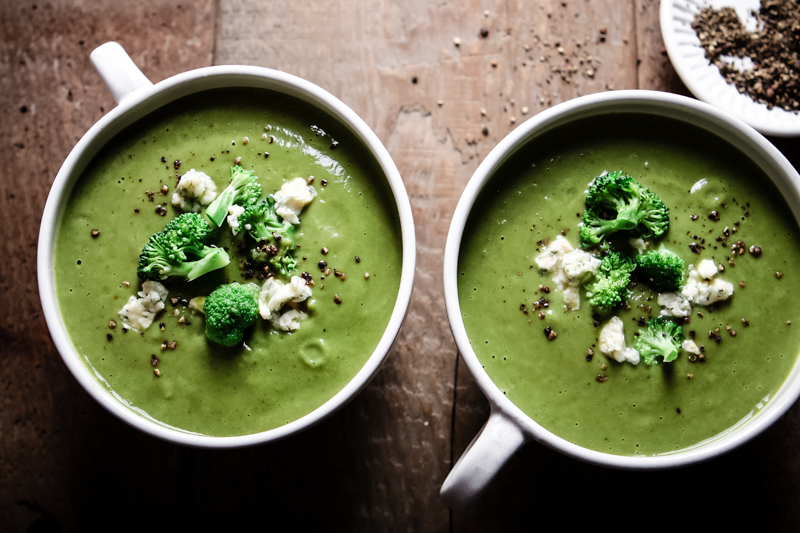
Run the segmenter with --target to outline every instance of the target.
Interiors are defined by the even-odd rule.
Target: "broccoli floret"
[[[276,212],[274,198],[270,196],[262,202],[248,207],[239,217],[239,223],[258,243],[255,248],[251,250],[251,256],[255,261],[271,263],[282,275],[288,275],[295,269],[297,262],[294,251],[295,226],[281,218]]]
[[[636,275],[637,279],[649,284],[655,289],[665,291],[676,291],[680,288],[683,278],[684,260],[669,250],[662,244],[658,249],[636,257]]]
[[[632,177],[619,171],[615,171],[596,178],[590,188],[586,200],[586,209],[583,215],[583,223],[580,229],[581,247],[589,247],[601,243],[610,234],[619,231],[630,231],[639,237],[661,236],[669,228],[669,210],[659,197],[641,185]]]
[[[212,229],[208,223],[198,214],[194,213],[184,213],[170,221],[164,228],[163,233],[166,235],[167,241],[173,249],[178,258],[184,262],[187,258],[186,253],[202,257],[208,254],[212,249],[205,244],[212,235]]]
[[[670,321],[663,317],[658,317],[649,321],[647,328],[642,329],[636,341],[635,346],[643,360],[647,364],[652,365],[657,363],[657,357],[662,357],[664,363],[676,360],[682,341],[682,327]]]
[[[588,287],[587,296],[591,305],[602,314],[606,314],[629,298],[630,292],[628,288],[631,278],[631,273],[635,268],[635,263],[631,259],[616,252],[610,252],[600,263],[595,283]]]
[[[185,213],[174,219],[163,230],[152,235],[144,247],[139,259],[137,273],[141,280],[161,280],[171,277],[180,277],[191,281],[202,275],[226,266],[230,261],[228,254],[223,249],[210,247],[205,244],[211,236],[211,227],[197,213]]]
[[[254,261],[262,263],[269,263],[283,275],[289,275],[296,267],[297,261],[294,249],[288,248],[279,248],[273,245],[267,244],[260,244],[253,248],[250,252],[251,257]]]
[[[635,232],[638,237],[648,238],[653,237],[659,237],[665,233],[669,228],[669,209],[659,196],[645,188],[647,193],[643,198],[639,212],[641,216],[640,220]]]
[[[610,276],[618,274],[630,274],[636,267],[635,262],[630,258],[618,252],[609,251],[605,257],[603,257],[598,268],[600,275]]]
[[[203,306],[206,322],[205,332],[208,339],[225,346],[235,346],[242,342],[245,330],[254,324],[258,316],[258,289],[253,286],[235,283],[219,286],[206,298]]]
[[[587,289],[587,296],[591,305],[601,314],[607,314],[616,307],[628,299],[630,293],[627,287],[630,278],[626,276],[615,276],[613,277],[599,277],[596,282]]]
[[[246,207],[256,203],[262,194],[262,188],[253,172],[245,169],[238,165],[231,168],[231,182],[216,198],[207,208],[206,214],[218,227],[222,225],[231,205],[236,204]]]
[[[276,213],[275,207],[275,200],[272,196],[268,196],[263,202],[249,206],[244,211],[238,218],[240,226],[244,228],[256,241],[270,240],[275,236],[280,236],[280,243],[283,245],[291,245],[295,231],[295,227],[290,223],[284,220]]]
[[[285,250],[283,253],[273,258],[270,262],[282,275],[287,276],[296,269],[297,261],[294,250]]]
[[[580,227],[580,243],[581,247],[586,248],[602,243],[607,235],[618,231],[616,220],[604,220],[594,209],[588,208],[584,211],[583,218],[583,223]]]

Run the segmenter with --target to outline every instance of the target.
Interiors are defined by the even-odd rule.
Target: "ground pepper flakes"
[[[719,69],[722,76],[740,92],[748,95],[756,102],[765,104],[769,110],[776,106],[787,111],[800,111],[800,0],[762,0],[759,12],[751,12],[758,22],[759,31],[751,32],[745,28],[733,8],[728,7],[717,10],[709,7],[702,8],[696,15],[692,25],[705,51],[706,58]],[[753,64],[753,68],[740,71],[723,60],[722,56],[749,58]]]

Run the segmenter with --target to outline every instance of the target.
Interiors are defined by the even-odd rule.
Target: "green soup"
[[[725,431],[758,411],[781,386],[797,359],[800,331],[797,295],[800,282],[792,267],[800,264],[797,221],[774,185],[754,163],[722,141],[694,127],[668,119],[638,115],[615,115],[612,125],[607,118],[588,119],[544,133],[502,165],[481,191],[465,227],[458,268],[458,290],[463,319],[472,347],[491,379],[525,413],[554,434],[586,448],[619,455],[654,455],[692,447]],[[698,345],[703,345],[705,360],[690,361],[684,350],[674,363],[656,365],[617,363],[597,349],[599,332],[583,287],[579,310],[565,311],[562,295],[548,273],[540,273],[534,261],[541,251],[540,241],[562,234],[578,248],[578,228],[589,183],[603,171],[624,170],[661,197],[670,209],[670,230],[660,241],[691,265],[709,257],[726,269],[717,276],[735,285],[734,296],[726,302],[709,308],[693,305],[690,323],[682,325],[686,338],[693,331]],[[615,313],[623,319],[627,344],[632,347],[640,324],[660,314],[656,293],[640,283],[634,288],[629,309],[621,308]],[[762,256],[732,256],[730,246],[737,241],[762,247]],[[534,310],[534,302],[544,297],[549,307]],[[549,326],[558,336],[550,341],[543,330]],[[705,178],[707,184],[691,193],[694,184]],[[688,246],[696,241],[702,249],[696,254]],[[627,238],[616,238],[616,246],[626,246]],[[713,210],[719,212],[719,221],[709,218]]]
[[[124,404],[159,423],[199,434],[225,436],[249,434],[275,428],[302,417],[325,403],[352,379],[373,353],[388,323],[398,294],[402,257],[399,218],[389,186],[376,160],[355,136],[330,116],[293,98],[264,90],[228,89],[205,92],[178,100],[142,119],[109,142],[88,167],[73,190],[61,223],[55,254],[56,285],[60,310],[75,348],[98,379]],[[217,230],[217,245],[228,247],[231,265],[191,282],[163,282],[170,292],[167,307],[145,332],[124,331],[117,312],[142,286],[136,275],[138,257],[148,237],[181,212],[170,204],[177,176],[193,168],[212,176],[220,192],[227,185],[234,159],[240,157],[242,166],[256,173],[266,196],[292,178],[313,176],[318,195],[300,216],[296,250],[299,261],[295,275],[308,271],[315,280],[308,318],[295,333],[277,331],[261,318],[246,334],[243,347],[228,348],[206,341],[203,316],[187,307],[189,298],[209,294],[216,286],[233,281],[263,283],[247,273],[246,254],[238,251],[227,223]],[[345,274],[344,279],[325,275],[318,265],[320,261]],[[162,342],[176,341],[176,348],[162,350]],[[157,205],[166,203],[166,216],[157,214]],[[152,355],[156,355],[160,377],[154,374]],[[159,191],[164,184],[170,189],[165,196]],[[110,329],[109,320],[117,320],[117,328]]]

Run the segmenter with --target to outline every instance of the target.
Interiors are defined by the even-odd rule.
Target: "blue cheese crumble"
[[[139,298],[131,295],[128,301],[118,313],[124,324],[129,327],[135,330],[146,330],[152,323],[156,315],[165,308],[165,302],[168,295],[168,291],[164,285],[156,281],[148,280],[143,283],[142,290],[138,292]]]
[[[307,300],[312,294],[311,288],[304,279],[294,275],[289,283],[285,283],[274,277],[269,278],[265,281],[258,298],[260,316],[271,323],[275,328],[285,331],[293,331],[298,329],[301,321],[306,319],[307,315],[301,311],[291,307],[282,314],[280,312],[283,307],[288,304],[301,302]]]
[[[619,317],[614,316],[603,326],[598,339],[598,345],[601,352],[609,356],[620,363],[628,362],[636,366],[640,361],[640,354],[635,348],[627,347],[623,327],[623,322]]]
[[[553,274],[553,280],[563,293],[564,303],[567,309],[576,310],[580,309],[580,296],[579,287],[596,273],[600,264],[600,260],[592,254],[579,250],[575,250],[569,242],[560,234],[553,242],[543,247],[541,253],[535,260],[538,267],[543,270]]]
[[[215,184],[211,177],[202,172],[191,169],[183,175],[181,177],[171,199],[173,205],[179,207],[185,212],[199,212],[204,206],[208,206],[217,196],[217,189]]]
[[[307,205],[318,195],[313,185],[309,185],[305,179],[298,177],[282,185],[281,189],[274,194],[276,213],[290,223],[296,225],[300,223],[298,216],[306,205]]]

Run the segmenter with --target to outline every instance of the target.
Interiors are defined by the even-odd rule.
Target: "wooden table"
[[[800,404],[754,441],[727,456],[699,466],[670,472],[621,472],[585,465],[531,443],[506,466],[477,506],[466,512],[451,512],[438,498],[438,489],[453,464],[488,417],[488,404],[457,355],[444,313],[441,257],[450,218],[466,182],[487,152],[521,122],[547,107],[580,95],[609,90],[639,88],[685,93],[662,47],[656,0],[481,1],[439,2],[196,0],[139,0],[135,2],[63,0],[5,0],[0,3],[0,101],[2,105],[0,187],[0,346],[0,530],[82,530],[113,526],[131,529],[181,527],[215,530],[252,526],[326,530],[501,531],[540,525],[600,529],[692,528],[708,517],[718,528],[749,525],[795,531],[800,527]],[[216,64],[242,63],[276,68],[309,79],[348,103],[376,132],[396,161],[409,193],[417,227],[418,259],[415,288],[408,318],[384,367],[361,395],[324,424],[286,441],[245,450],[215,451],[188,449],[158,441],[126,426],[95,404],[70,375],[47,334],[37,292],[35,265],[38,226],[48,190],[66,154],[91,125],[115,105],[87,58],[91,49],[108,40],[120,41],[150,80],[157,81],[186,70]],[[798,166],[800,142],[785,139],[776,144]]]

